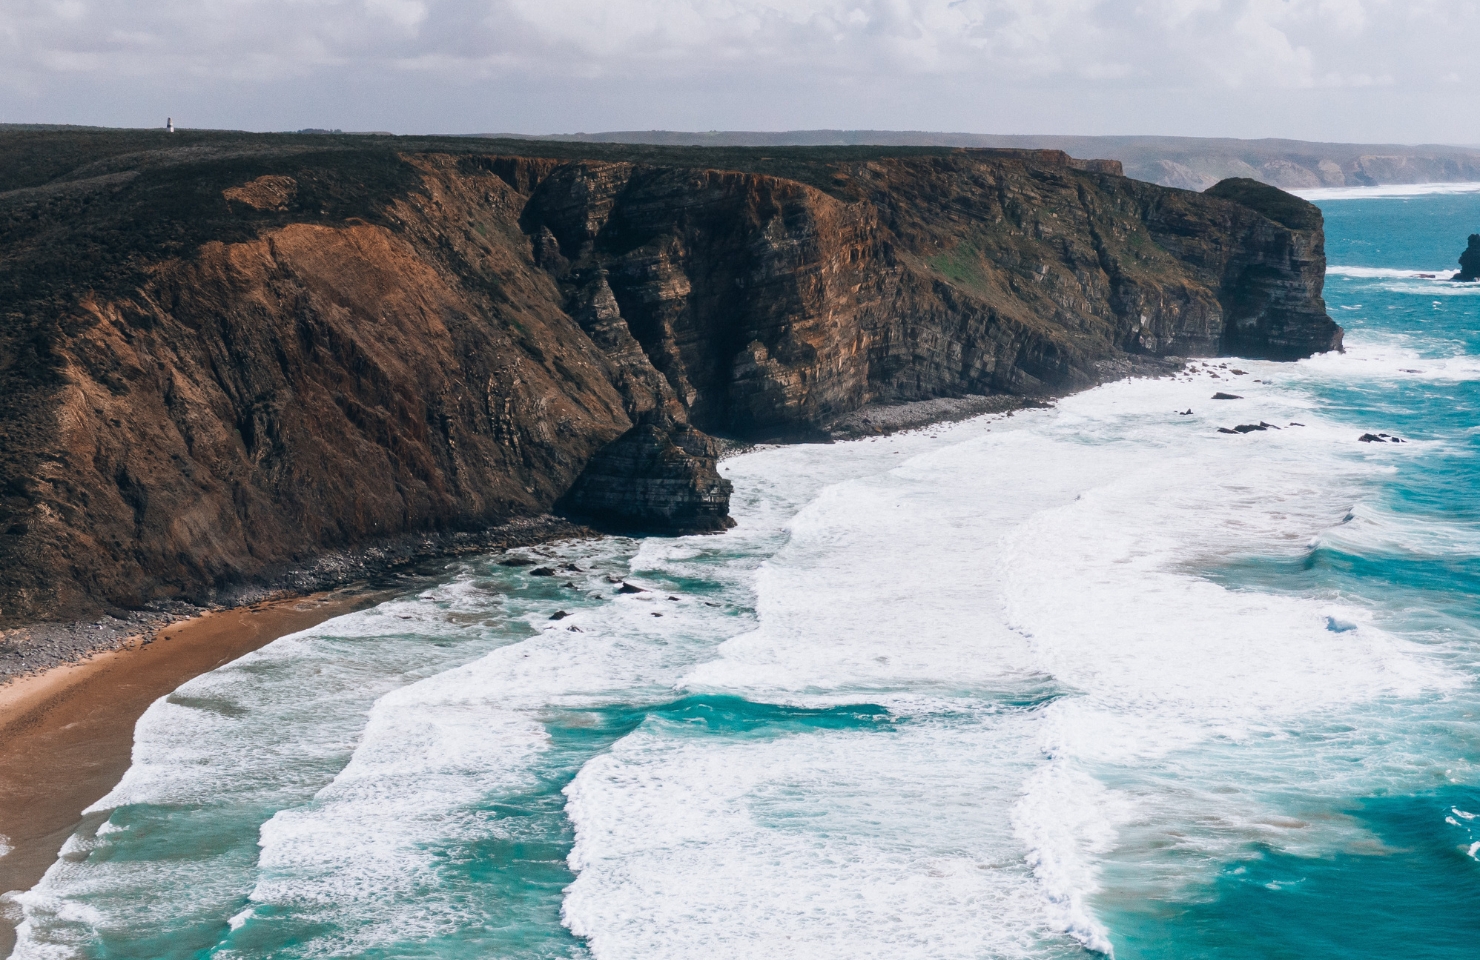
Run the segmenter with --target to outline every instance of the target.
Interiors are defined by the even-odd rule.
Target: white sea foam
[[[261,877],[251,895],[253,902],[321,926],[322,932],[304,948],[307,956],[354,956],[384,944],[449,936],[479,919],[479,905],[440,881],[444,852],[504,834],[509,826],[480,808],[490,801],[530,790],[549,743],[543,722],[552,712],[646,699],[664,701],[680,671],[730,631],[734,622],[670,583],[715,548],[708,538],[673,542],[650,540],[632,559],[633,541],[607,540],[544,551],[547,561],[567,564],[565,573],[577,587],[560,606],[570,615],[556,623],[548,620],[556,600],[532,607],[525,620],[537,633],[472,662],[386,694],[375,703],[351,762],[308,804],[283,810],[262,827]],[[653,590],[635,595],[617,594],[611,580],[619,576]],[[755,524],[750,533],[762,537],[775,534]]]
[[[1348,428],[1326,423],[1299,393],[1256,382],[1292,368],[1238,361],[1203,365],[1174,381],[1131,381],[1070,398],[1056,412],[1030,415],[904,460],[898,468],[826,486],[791,522],[791,540],[757,572],[758,628],[735,637],[685,676],[683,689],[735,693],[752,700],[820,705],[864,698],[914,716],[920,693],[975,702],[996,692],[1053,686],[1070,694],[993,731],[996,749],[1041,757],[1037,771],[999,764],[1017,783],[983,791],[979,803],[1013,831],[983,834],[984,856],[1028,864],[1038,907],[1010,918],[1036,945],[1055,928],[1096,951],[1111,952],[1110,936],[1095,912],[1101,861],[1128,844],[1154,863],[1156,850],[1186,852],[1138,878],[1147,888],[1176,889],[1213,853],[1231,855],[1254,838],[1291,851],[1338,847],[1361,830],[1342,819],[1314,828],[1262,792],[1247,790],[1249,770],[1280,754],[1289,732],[1382,698],[1412,696],[1463,682],[1418,650],[1373,626],[1367,612],[1335,600],[1234,592],[1193,574],[1234,554],[1296,555],[1350,512],[1365,481],[1387,468],[1366,458]],[[789,848],[744,816],[793,756],[846,749],[850,764],[873,773],[909,764],[868,734],[794,736],[732,754],[648,731],[584,770],[571,790],[580,876],[567,901],[566,920],[603,957],[676,955],[698,935],[708,952],[767,952],[782,944],[742,923],[751,907],[720,908],[719,898],[744,897],[772,915],[786,908],[752,891],[772,876],[809,879],[793,889],[837,889],[809,865],[831,862],[816,849]],[[949,797],[879,788],[876,801],[893,830],[907,832],[950,820]],[[920,949],[952,907],[900,900],[908,915],[892,934]],[[1215,426],[1261,420],[1306,426],[1231,438]],[[808,915],[821,931],[850,901],[838,893]],[[846,803],[824,780],[807,787],[820,811]],[[872,863],[878,840],[857,834],[849,863]],[[1317,776],[1343,778],[1349,765],[1341,751]],[[813,953],[806,922],[779,924]],[[701,867],[717,870],[717,892],[697,881]],[[1210,402],[1211,390],[1227,387],[1244,400]],[[1358,627],[1344,634],[1326,629],[1333,616]],[[843,937],[843,953],[870,949]]]
[[[1354,199],[1399,199],[1432,195],[1460,195],[1480,192],[1480,183],[1461,182],[1455,183],[1394,184],[1388,185],[1343,187],[1305,188],[1289,190],[1289,192],[1313,202]]]
[[[1449,284],[1449,278],[1457,271],[1451,266],[1429,269],[1404,269],[1333,265],[1328,265],[1326,272],[1327,276],[1332,276],[1363,279],[1396,279],[1411,280],[1422,279]]]
[[[1036,411],[845,444],[775,448],[725,460],[739,526],[724,536],[565,544],[531,551],[564,571],[558,579],[468,568],[444,586],[342,622],[332,631],[286,639],[155,704],[140,725],[133,770],[99,809],[119,819],[69,848],[74,855],[128,840],[123,804],[208,805],[222,797],[276,811],[261,827],[253,862],[59,863],[28,906],[27,950],[47,951],[82,942],[85,923],[149,923],[151,905],[116,902],[158,888],[166,911],[196,886],[232,920],[217,956],[246,956],[256,933],[290,917],[310,931],[300,956],[350,956],[475,929],[499,906],[450,876],[445,864],[510,828],[490,802],[533,789],[556,751],[546,724],[591,708],[641,709],[690,695],[760,704],[755,721],[731,731],[657,714],[584,766],[565,792],[576,838],[563,919],[599,960],[677,957],[1065,957],[1115,949],[1106,904],[1175,896],[1254,843],[1302,855],[1361,848],[1363,828],[1311,799],[1380,787],[1428,764],[1384,728],[1391,704],[1468,684],[1466,670],[1388,631],[1388,618],[1338,595],[1233,588],[1220,571],[1331,550],[1475,556],[1473,532],[1459,525],[1418,528],[1363,498],[1374,482],[1426,445],[1360,445],[1351,426],[1328,420],[1304,385],[1337,376],[1355,383],[1468,378],[1471,358],[1422,359],[1403,342],[1355,340],[1350,351],[1288,366],[1247,360],[1200,362],[1172,379],[1117,382]],[[835,723],[799,711],[876,704],[890,719]],[[1231,436],[1216,429],[1263,420],[1284,428]],[[653,589],[617,595],[616,575]],[[470,644],[450,654],[432,640]]]
[[[337,619],[308,631],[283,638],[216,671],[200,676],[150,706],[136,726],[132,765],[115,789],[88,810],[111,817],[74,835],[38,886],[20,899],[27,921],[18,934],[18,956],[65,955],[90,941],[97,927],[147,930],[197,914],[209,917],[235,908],[254,881],[257,850],[250,843],[181,850],[172,856],[122,856],[134,833],[116,820],[142,804],[160,810],[167,819],[141,840],[170,832],[169,810],[192,810],[227,827],[232,817],[245,817],[309,799],[349,759],[364,722],[364,710],[381,693],[476,653],[459,653],[457,639],[486,650],[479,625],[494,612],[477,578],[465,575],[421,594]],[[253,836],[255,822],[248,819],[245,840]]]
[[[565,919],[597,958],[904,957],[1038,957],[1062,955],[1042,900],[1001,816],[1033,759],[1022,730],[1026,715],[921,718],[889,732],[792,730],[712,742],[679,724],[652,722],[585,767],[567,791],[578,840],[570,861],[580,874],[566,896]]]
[[[1418,351],[1412,338],[1399,335],[1374,335],[1366,333],[1349,338],[1345,352],[1320,354],[1296,364],[1280,378],[1282,382],[1300,383],[1312,379],[1319,381],[1337,379],[1355,389],[1380,387],[1382,381],[1413,381],[1462,382],[1480,379],[1480,357],[1458,352],[1440,355]]]
[[[727,536],[644,541],[633,556],[631,541],[599,541],[546,552],[547,562],[565,563],[579,592],[561,605],[569,615],[556,623],[547,619],[554,604],[532,609],[526,620],[538,633],[467,664],[387,694],[376,701],[351,762],[308,804],[284,809],[262,828],[261,875],[251,899],[326,930],[304,949],[311,956],[355,955],[376,945],[446,936],[477,921],[466,895],[439,882],[440,852],[499,835],[508,826],[479,809],[496,800],[531,788],[550,745],[542,722],[567,710],[670,700],[681,677],[729,636],[745,629],[755,567],[786,536],[782,524],[828,479],[843,479],[880,458],[879,448],[856,447],[828,463],[804,462],[776,478],[775,463],[798,459],[798,449],[765,451],[771,470],[752,463],[727,466],[733,477],[754,469],[759,489],[742,486],[733,503],[739,526]],[[890,449],[919,449],[939,442],[919,436],[891,439]],[[614,577],[653,589],[634,595],[615,594]],[[689,595],[681,584],[700,577],[710,588],[704,596]]]

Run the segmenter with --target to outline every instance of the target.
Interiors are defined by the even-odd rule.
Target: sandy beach
[[[349,589],[208,614],[164,628],[153,641],[101,654],[80,663],[59,667],[0,686],[0,843],[12,848],[0,858],[0,892],[29,889],[41,878],[80,821],[83,810],[106,794],[129,768],[135,723],[152,702],[184,683],[281,637],[380,601],[386,593]],[[0,916],[0,956],[8,955],[14,943],[13,918]]]

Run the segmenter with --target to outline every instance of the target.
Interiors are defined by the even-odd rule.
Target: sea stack
[[[1470,234],[1467,249],[1461,253],[1458,261],[1462,270],[1453,276],[1450,280],[1461,282],[1473,282],[1480,279],[1480,234]]]

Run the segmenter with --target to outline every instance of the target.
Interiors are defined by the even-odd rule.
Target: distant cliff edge
[[[679,132],[653,130],[560,135],[532,138],[548,141],[725,147],[873,145],[880,146],[945,146],[975,148],[1058,149],[1079,156],[1105,157],[1121,163],[1128,176],[1167,186],[1201,191],[1226,178],[1250,178],[1286,189],[1375,186],[1379,185],[1480,181],[1480,148],[1442,145],[1324,143],[1293,140],[1139,136],[1002,135],[919,131],[841,130]]]
[[[1129,358],[1226,354],[1292,359],[1340,347],[1342,331],[1325,313],[1323,227],[1316,207],[1253,180],[1229,180],[1200,195],[1125,179],[1111,163],[1073,160],[1064,152],[889,148],[722,150],[368,137],[17,131],[0,135],[0,625],[71,619],[171,598],[200,599],[326,553],[412,533],[470,531],[555,510],[614,529],[684,533],[726,528],[730,485],[716,471],[717,437],[812,437],[863,404],[979,394],[1054,395],[1100,383]]]

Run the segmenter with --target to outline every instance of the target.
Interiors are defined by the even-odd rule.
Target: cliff
[[[1126,175],[1166,186],[1203,190],[1227,178],[1253,179],[1286,189],[1478,181],[1480,177],[1480,148],[1434,145],[1324,143],[1293,140],[1139,136],[1003,135],[916,131],[844,130],[800,130],[780,132],[742,131],[615,131],[530,138],[544,141],[726,147],[837,146],[841,145],[918,146],[1060,150],[1079,156],[1111,158],[1109,162],[1121,164]]]
[[[0,624],[74,618],[174,597],[201,598],[326,552],[420,531],[468,531],[557,508],[611,527],[659,531],[723,530],[729,494],[710,435],[805,438],[864,404],[977,394],[1049,395],[1097,383],[1109,359],[1227,352],[1289,359],[1339,347],[1341,335],[1320,300],[1325,258],[1317,208],[1259,184],[1233,182],[1201,195],[1143,184],[1057,152],[872,149],[725,151],[342,137],[38,133],[0,138]]]

